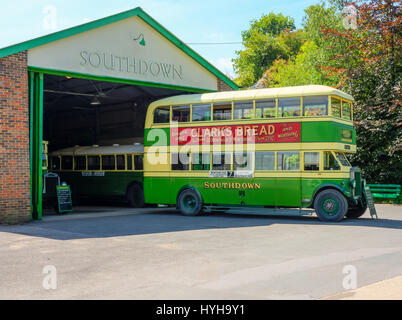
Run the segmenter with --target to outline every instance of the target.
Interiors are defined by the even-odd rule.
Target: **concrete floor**
[[[358,288],[402,275],[402,206],[377,205],[379,220],[371,220],[368,213],[361,219],[332,224],[322,223],[315,217],[278,217],[254,215],[210,215],[192,218],[182,216],[170,209],[139,209],[103,207],[77,208],[79,213],[71,215],[45,217],[43,221],[12,227],[0,227],[0,299],[316,299],[345,294],[343,268],[348,264],[356,267]],[[57,274],[57,290],[47,290],[43,289],[44,266],[56,266]],[[381,290],[376,291],[377,298],[381,298]]]

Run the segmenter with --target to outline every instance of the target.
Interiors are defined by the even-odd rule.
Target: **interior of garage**
[[[144,144],[144,129],[146,113],[149,105],[154,101],[174,95],[188,94],[189,92],[156,87],[142,86],[119,83],[98,81],[87,79],[55,75],[44,75],[43,100],[43,140],[48,142],[48,152],[78,146],[104,146],[138,144]],[[104,204],[112,210],[116,207],[124,206],[124,203],[102,199],[92,199],[81,199],[77,205],[85,205],[85,210],[94,211],[89,206]],[[44,214],[56,214],[55,207],[44,201]],[[102,206],[101,210],[106,210]]]
[[[49,142],[49,152],[69,147],[98,145],[105,146],[116,144],[125,145],[123,144],[143,143],[145,118],[148,106],[152,102],[166,97],[188,93],[187,92],[162,88],[129,85],[120,83],[106,82],[52,75],[44,75],[44,92],[43,139]]]

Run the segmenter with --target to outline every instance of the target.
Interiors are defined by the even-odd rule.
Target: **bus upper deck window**
[[[163,108],[158,108],[155,110],[154,117],[154,123],[169,123],[170,121],[170,107],[161,107]]]
[[[232,104],[230,103],[226,103],[224,104],[216,104],[215,103],[213,112],[214,120],[231,120],[232,118]]]
[[[305,152],[304,155],[304,170],[307,171],[319,171],[320,163],[320,159],[319,152]]]
[[[75,156],[74,159],[74,170],[80,171],[85,170],[86,170],[86,157],[84,156]]]
[[[254,117],[254,107],[253,102],[236,102],[234,105],[234,119],[253,119]]]
[[[192,153],[192,170],[195,171],[208,171],[211,169],[210,162],[210,154],[208,153]]]
[[[300,170],[300,153],[298,152],[278,152],[278,170],[283,171],[293,171]]]
[[[178,122],[189,122],[190,120],[190,106],[181,106],[177,107],[173,107],[173,113],[172,120]]]
[[[328,100],[329,100],[328,96],[321,96],[317,97],[305,97],[303,100],[303,115],[306,116],[323,116],[328,115]]]
[[[61,166],[60,166],[61,164],[60,157],[56,156],[51,158],[51,166],[52,170],[60,170]]]
[[[352,110],[351,103],[344,101],[342,103],[342,118],[344,119],[351,120],[352,118]]]
[[[88,156],[88,170],[100,170],[100,157],[98,156]]]
[[[300,116],[301,108],[301,99],[299,98],[288,98],[284,99],[280,99],[278,100],[279,112],[279,117],[298,117]]]
[[[135,170],[140,171],[144,170],[143,169],[143,156],[141,155],[136,155],[135,157],[134,155],[134,160]]]
[[[341,168],[335,157],[332,153],[333,152],[324,152],[324,170],[340,170]]]
[[[125,160],[125,156],[123,155],[118,155],[117,154],[116,159],[117,170],[124,170],[126,169]]]
[[[331,98],[331,103],[332,115],[335,117],[340,118],[341,116],[341,102],[340,100],[335,98]]]
[[[193,105],[192,110],[193,114],[192,115],[192,121],[210,121],[211,119],[211,106],[210,104],[207,104],[203,105]]]
[[[276,116],[276,100],[272,99],[271,100],[261,101],[256,101],[256,118],[275,118]]]
[[[73,170],[73,156],[62,156],[62,170]]]

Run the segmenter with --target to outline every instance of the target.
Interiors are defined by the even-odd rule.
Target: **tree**
[[[356,121],[358,151],[351,161],[363,168],[364,175],[370,183],[393,183],[402,184],[402,124],[401,91],[401,31],[401,19],[400,10],[401,2],[397,0],[361,0],[353,3],[358,13],[356,17],[358,28],[340,31],[330,28],[324,28],[322,32],[326,40],[346,49],[332,56],[326,69],[340,76],[339,87],[353,95],[356,99],[355,108],[355,123]]]
[[[261,19],[252,21],[249,30],[242,32],[242,36],[244,49],[236,52],[237,56],[233,61],[235,70],[238,74],[237,83],[241,86],[248,87],[255,83],[272,64],[276,59],[288,59],[293,52],[297,47],[297,40],[289,36],[279,37],[282,32],[286,30],[290,31],[295,29],[294,19],[280,14],[271,13],[267,15],[263,15]]]

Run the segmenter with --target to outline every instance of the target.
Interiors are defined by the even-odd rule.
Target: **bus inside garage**
[[[44,174],[43,215],[55,214],[58,210],[54,183],[65,183],[70,186],[75,206],[85,206],[83,210],[96,210],[92,206],[97,206],[104,210],[106,205],[110,209],[114,206],[125,206],[142,207],[141,200],[134,200],[130,203],[130,197],[143,197],[139,193],[142,186],[142,166],[133,154],[129,161],[136,162],[128,168],[128,162],[121,167],[117,166],[117,154],[121,154],[125,163],[125,155],[135,151],[143,153],[145,116],[150,102],[174,95],[186,94],[190,92],[147,86],[137,86],[128,84],[100,81],[56,75],[44,74],[43,100],[43,140],[47,147],[47,160],[43,168]],[[88,167],[83,156],[78,153],[85,149],[91,148],[91,154],[102,159],[102,166],[98,172],[105,176],[99,176],[95,179],[84,175],[92,174],[91,169],[98,169]],[[110,148],[107,156],[102,156],[106,147]],[[138,182],[138,187],[132,191],[132,184]],[[106,167],[105,158],[109,160],[109,167]],[[74,160],[69,165],[68,159]],[[83,164],[78,164],[78,159]]]
[[[116,155],[108,169],[119,169],[124,161],[126,171],[132,170],[137,160],[136,153],[143,150],[145,117],[148,106],[154,101],[174,95],[238,90],[235,83],[140,8],[127,11],[38,38],[0,49],[0,109],[2,134],[0,138],[0,163],[7,164],[7,170],[0,170],[0,184],[8,187],[0,189],[0,223],[22,223],[32,220],[40,220],[43,215],[43,205],[49,191],[62,184],[64,176],[52,186],[47,184],[52,174],[63,174],[52,166],[49,156],[55,152],[77,155],[81,176],[94,175],[89,163],[93,156]],[[91,149],[92,155],[82,154],[83,150]],[[99,167],[96,171],[98,176],[103,174]],[[106,183],[97,181],[94,185],[99,186]],[[87,158],[85,165],[80,161]]]

